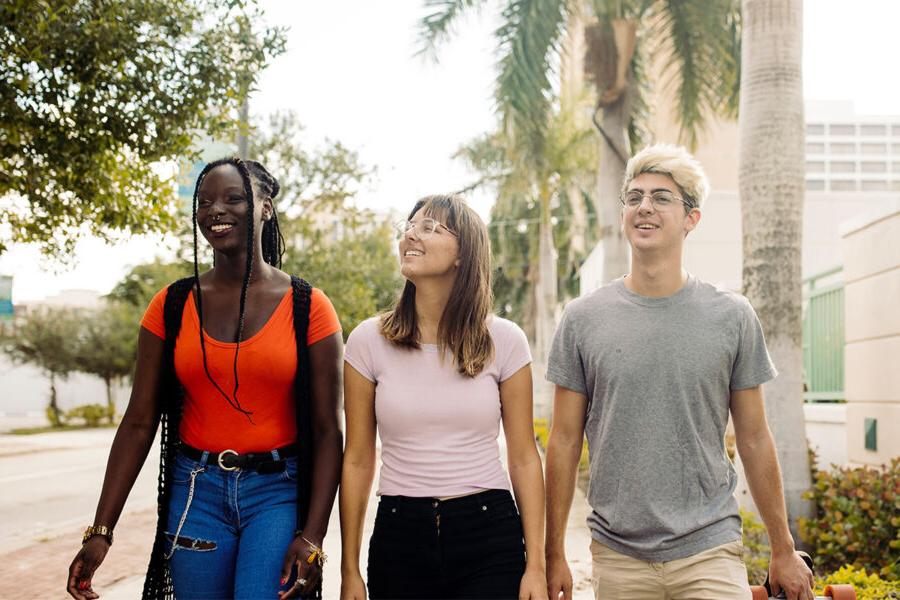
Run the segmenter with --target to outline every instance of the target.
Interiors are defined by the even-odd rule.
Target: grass
[[[30,435],[55,432],[83,430],[88,429],[93,429],[114,428],[118,424],[101,424],[96,426],[64,424],[66,425],[55,426],[47,425],[48,426],[16,428],[10,430],[6,433],[14,435]]]

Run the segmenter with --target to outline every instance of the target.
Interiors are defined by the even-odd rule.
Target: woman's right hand
[[[352,575],[342,575],[340,598],[342,600],[366,600],[366,587],[361,574],[358,572]]]
[[[108,540],[103,535],[95,535],[85,542],[69,567],[67,590],[70,595],[78,600],[93,600],[100,597],[97,593],[93,591],[91,583],[93,575],[104,559],[110,547]]]

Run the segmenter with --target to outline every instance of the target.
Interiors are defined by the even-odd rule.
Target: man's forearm
[[[583,443],[581,437],[576,440],[563,439],[551,433],[548,443],[546,462],[547,516],[546,554],[548,558],[559,558],[565,556],[565,537],[568,517],[573,499],[579,461]]]
[[[787,520],[781,474],[774,442],[770,432],[767,430],[747,440],[738,440],[737,444],[751,494],[767,530],[773,554],[794,552],[794,541],[790,533]]]

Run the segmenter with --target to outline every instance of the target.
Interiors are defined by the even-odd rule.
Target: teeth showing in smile
[[[415,250],[409,250],[405,252],[404,256],[422,256],[423,254],[422,252]]]
[[[650,230],[658,228],[657,226],[649,224],[642,224],[637,226],[638,229],[646,230]]]
[[[210,229],[214,232],[222,232],[231,229],[233,226],[230,224],[215,224],[210,227]]]

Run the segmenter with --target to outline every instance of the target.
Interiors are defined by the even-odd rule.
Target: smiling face
[[[409,221],[414,224],[399,240],[399,250],[402,276],[414,283],[424,278],[455,278],[459,260],[459,245],[457,237],[443,225],[438,225],[430,235],[423,234],[422,221],[428,218],[443,222],[440,214],[426,214],[425,210],[420,209],[410,217]]]
[[[664,174],[647,172],[634,177],[629,184],[627,191],[639,191],[645,195],[638,206],[624,205],[622,215],[622,227],[634,253],[645,251],[662,251],[681,252],[685,236],[696,226],[700,218],[700,211],[696,208],[691,208],[686,214],[685,206],[682,202],[683,194],[679,187],[671,177]],[[666,190],[680,199],[665,206],[657,206],[651,201],[650,194]]]
[[[248,202],[243,179],[237,167],[231,164],[223,164],[209,171],[201,182],[197,198],[197,226],[215,251],[226,253],[238,252],[247,249],[247,212]],[[260,246],[262,226],[272,211],[271,201],[265,198],[254,188],[254,245]]]

